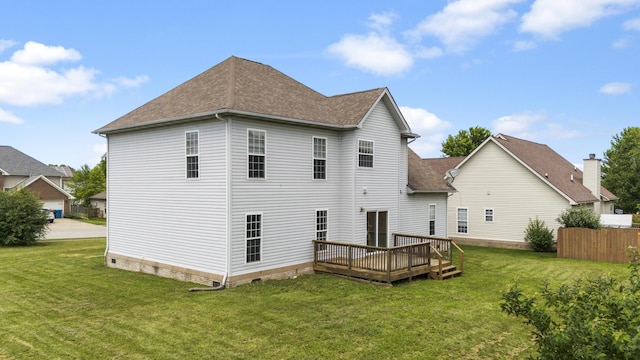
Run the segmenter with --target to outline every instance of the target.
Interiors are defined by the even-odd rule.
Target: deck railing
[[[460,271],[463,271],[464,251],[454,242],[450,239],[432,236],[425,236],[402,234],[393,234],[393,245],[401,245],[425,242],[429,242],[435,251],[430,252],[433,258],[439,258],[439,264],[443,264],[443,260],[453,263],[457,262],[457,266]]]
[[[438,259],[437,264],[442,274],[442,264],[446,261],[451,261],[453,257],[453,248],[457,248],[460,258],[459,262],[461,270],[463,251],[454,243],[448,239],[433,237],[398,234],[393,234],[393,247],[379,247],[327,241],[314,240],[314,268],[321,270],[377,281],[390,282],[427,273],[430,271],[434,259]]]

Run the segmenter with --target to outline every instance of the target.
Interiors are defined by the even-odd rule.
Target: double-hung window
[[[429,204],[429,235],[435,235],[436,233],[436,204]]]
[[[320,240],[325,241],[327,240],[328,222],[328,210],[316,210],[316,240]],[[318,246],[318,250],[326,250],[326,244],[321,244]]]
[[[364,168],[374,168],[374,145],[373,141],[359,140],[358,151],[358,166]]]
[[[264,179],[266,173],[265,169],[266,157],[266,131],[254,130],[249,129],[247,135],[248,159],[248,178],[255,178]]]
[[[262,214],[246,214],[246,261],[247,263],[254,262],[259,262],[261,259],[261,244],[262,234],[261,230],[262,226]]]
[[[485,222],[493,222],[494,220],[494,209],[490,208],[486,208],[485,211]]]
[[[185,133],[185,143],[186,165],[186,177],[189,179],[195,179],[199,178],[199,131],[189,131]]]
[[[468,208],[457,208],[457,233],[468,233]]]
[[[326,169],[327,155],[326,144],[327,140],[324,138],[313,137],[313,179],[326,179]]]

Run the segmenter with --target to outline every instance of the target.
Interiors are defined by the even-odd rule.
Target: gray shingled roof
[[[388,91],[384,88],[328,97],[319,93],[269,66],[256,62],[232,56],[224,61],[101,128],[93,132],[105,134],[140,127],[156,125],[193,118],[212,117],[216,114],[224,115],[229,113],[294,120],[325,126],[354,127],[360,123],[374,104]]]
[[[444,172],[439,171],[436,167],[433,167],[430,161],[432,159],[421,159],[414,151],[409,148],[408,151],[408,185],[413,191],[420,192],[452,192],[456,191],[454,187],[447,183],[444,177]]]
[[[41,162],[29,156],[10,146],[4,146],[0,145],[0,169],[9,175],[30,176],[42,175],[47,176],[62,177],[63,174]]]
[[[501,145],[555,187],[560,191],[577,203],[585,203],[599,201],[583,184],[583,172],[574,165],[554,151],[546,145],[525,140],[502,134],[498,134],[492,138],[497,143]],[[610,200],[614,200],[618,198],[605,188],[601,186],[601,195]],[[570,180],[573,174],[573,181]]]

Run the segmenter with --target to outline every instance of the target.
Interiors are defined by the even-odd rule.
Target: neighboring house
[[[446,203],[451,187],[407,148],[407,143],[415,137],[388,90],[384,88],[326,97],[269,66],[235,57],[230,58],[96,131],[108,140],[107,196],[109,207],[105,261],[108,266],[146,272],[206,284],[220,281],[232,286],[258,279],[281,278],[312,271],[314,239],[389,247],[392,232],[446,237]],[[433,177],[433,183],[423,181],[414,172]]]
[[[592,154],[584,162],[584,172],[545,145],[501,134],[487,139],[467,157],[450,159],[448,165],[438,170],[444,176],[444,168],[454,165],[459,172],[453,183],[457,191],[448,200],[448,222],[449,235],[456,243],[516,247],[526,247],[524,240],[525,231],[530,219],[538,218],[544,221],[546,226],[556,231],[560,224],[556,220],[562,211],[575,206],[585,206],[600,214],[614,214],[613,200],[617,198],[601,185],[601,161]],[[433,159],[436,163],[444,160]]]
[[[93,217],[101,217],[103,218],[107,216],[106,199],[106,191],[101,192],[96,194],[89,197],[91,208],[92,209],[88,211],[93,211]]]
[[[34,192],[43,203],[43,208],[54,210],[57,217],[62,217],[64,213],[69,211],[69,200],[73,199],[72,195],[62,189],[62,179],[64,175],[58,171],[10,146],[0,146],[0,188],[3,191],[8,191],[15,188],[17,189],[25,187]]]
[[[62,166],[50,166],[53,168],[62,174],[63,174],[62,179],[61,177],[62,184],[61,188],[70,193],[73,191],[69,188],[68,183],[71,178],[72,177],[75,170],[72,167],[64,165]]]

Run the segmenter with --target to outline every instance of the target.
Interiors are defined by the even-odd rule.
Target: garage
[[[54,210],[56,219],[57,218],[62,218],[63,214],[62,214],[64,207],[64,200],[41,200],[43,204],[41,208],[46,209]]]

